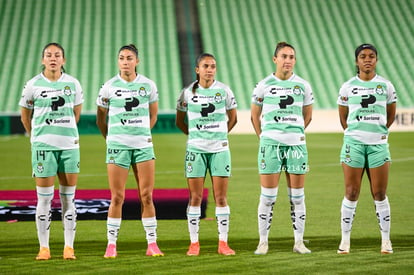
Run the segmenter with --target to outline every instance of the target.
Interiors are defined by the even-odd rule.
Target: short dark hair
[[[118,54],[123,50],[129,50],[133,52],[136,56],[138,59],[138,50],[134,44],[127,44],[129,45],[125,45],[120,48],[118,52]]]
[[[376,55],[378,56],[377,50],[375,46],[371,44],[365,43],[363,44],[362,44],[356,48],[355,53],[355,58],[356,60],[358,56],[361,51],[365,49],[370,49],[375,52]]]
[[[274,53],[274,57],[276,57],[278,53],[281,49],[285,47],[289,47],[293,49],[295,52],[295,48],[292,45],[287,43],[288,42],[279,42],[276,46]]]

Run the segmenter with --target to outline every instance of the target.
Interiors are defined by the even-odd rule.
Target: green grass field
[[[35,222],[0,223],[0,274],[36,274],[40,273],[107,274],[264,274],[406,274],[413,273],[414,263],[414,226],[412,200],[414,196],[413,174],[414,158],[414,133],[391,133],[390,146],[393,162],[391,167],[388,191],[392,214],[391,239],[393,243],[394,255],[380,255],[380,235],[367,180],[364,180],[353,229],[350,255],[337,255],[336,250],[340,240],[340,207],[343,194],[343,177],[338,157],[342,139],[342,134],[308,134],[308,146],[310,158],[310,170],[305,184],[307,215],[305,238],[313,254],[303,255],[292,253],[293,239],[285,179],[282,180],[270,236],[269,253],[261,257],[253,254],[258,242],[256,214],[260,187],[256,167],[257,138],[252,135],[230,135],[233,164],[233,175],[230,182],[228,198],[231,209],[231,220],[229,243],[236,252],[236,256],[226,257],[217,254],[217,228],[214,219],[214,204],[211,194],[211,182],[207,180],[206,185],[210,190],[207,218],[201,222],[200,233],[201,253],[200,257],[189,257],[185,255],[189,242],[186,220],[158,220],[158,244],[165,254],[162,258],[145,257],[146,244],[144,231],[140,221],[128,220],[123,221],[118,242],[118,259],[108,260],[103,258],[106,242],[106,221],[79,221],[75,243],[77,261],[62,261],[63,235],[61,221],[52,222],[50,241],[52,259],[45,262],[34,261],[38,248]],[[15,190],[34,189],[34,182],[31,176],[29,138],[21,136],[2,136],[0,140],[0,190]],[[156,188],[187,188],[183,173],[183,164],[186,136],[177,134],[159,134],[153,136],[157,158]],[[103,138],[97,135],[81,136],[81,172],[77,189],[107,189],[106,169],[104,164],[105,146]],[[132,174],[126,188],[135,188]]]

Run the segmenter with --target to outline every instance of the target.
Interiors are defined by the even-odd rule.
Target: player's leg
[[[54,153],[55,152],[32,149],[32,166],[33,176],[35,177],[37,196],[36,215],[36,226],[40,248],[36,260],[47,260],[51,258],[50,253],[49,244],[50,228],[52,216],[52,211],[51,206],[54,195],[54,184],[58,166],[57,165],[57,160]]]
[[[340,160],[343,169],[345,194],[341,204],[341,242],[337,251],[338,254],[348,254],[350,250],[350,239],[353,221],[355,216],[357,204],[360,192],[361,184],[366,164],[366,146],[357,144],[344,143],[341,150],[340,156]]]
[[[155,161],[152,148],[149,150],[145,149],[139,150],[140,160],[145,160],[136,163],[133,166],[134,175],[138,185],[141,203],[141,208],[142,222],[146,235],[147,244],[148,246],[146,254],[148,256],[162,256],[164,255],[157,246],[157,224],[156,213],[153,201],[153,192],[155,180]]]
[[[342,201],[341,208],[341,242],[337,252],[339,254],[348,254],[350,250],[350,241],[352,226],[356,211],[358,199],[360,191],[362,178],[364,172],[364,168],[357,168],[351,167],[344,163],[342,164],[344,176],[345,190],[345,195]]]
[[[200,251],[199,236],[199,231],[201,212],[201,207],[203,196],[204,183],[207,169],[207,164],[208,162],[206,154],[194,152],[187,150],[186,154],[185,163],[185,168],[188,188],[189,190],[189,203],[187,209],[187,221],[188,229],[190,237],[190,245],[186,254],[189,256],[198,256]]]
[[[277,199],[278,189],[278,185],[280,174],[260,174],[261,190],[258,208],[258,220],[259,242],[258,246],[255,252],[256,255],[263,255],[267,253],[268,249],[268,239],[272,223],[273,213],[273,208],[275,204]]]
[[[122,207],[124,202],[125,194],[125,185],[127,180],[128,174],[128,168],[123,167],[116,164],[109,163],[107,164],[108,178],[111,195],[111,200],[110,205],[108,210],[107,225],[107,238],[108,242],[106,251],[104,257],[107,258],[114,258],[117,256],[116,245],[121,225],[122,217]]]
[[[258,152],[258,167],[260,178],[261,191],[259,199],[258,210],[258,221],[259,243],[254,253],[258,255],[262,255],[268,253],[268,239],[273,219],[273,212],[277,197],[279,180],[284,160],[279,157],[279,146],[273,145],[260,144]]]
[[[230,224],[230,208],[227,201],[228,177],[212,176],[213,189],[213,193],[216,205],[215,213],[217,224],[219,236],[219,242],[218,253],[225,255],[233,255],[236,253],[228,245],[228,235]]]
[[[388,183],[390,163],[390,155],[387,145],[380,145],[376,146],[369,146],[372,151],[368,158],[369,166],[375,168],[368,168],[367,170],[369,174],[371,191],[374,200],[377,217],[382,239],[381,253],[385,254],[389,254],[393,253],[392,245],[390,239],[391,213],[390,206],[386,192]]]
[[[302,254],[307,254],[312,252],[304,245],[303,239],[305,227],[306,217],[306,212],[305,197],[304,188],[305,174],[291,174],[286,171],[286,175],[288,186],[288,194],[290,202],[291,208],[291,215],[292,225],[294,232],[294,238],[295,244],[292,251]]]
[[[227,201],[227,193],[230,174],[231,176],[231,157],[229,151],[224,151],[209,155],[208,166],[210,171],[213,188],[213,194],[216,206],[215,213],[219,236],[218,253],[226,256],[235,254],[235,251],[228,246],[228,234],[230,226],[230,208]]]
[[[36,224],[37,232],[39,243],[40,248],[36,260],[46,260],[50,259],[50,250],[49,245],[50,227],[52,215],[51,212],[51,205],[54,195],[54,183],[55,177],[48,177],[46,178],[36,178],[37,203],[36,208]]]
[[[189,204],[187,208],[187,221],[190,238],[190,245],[188,250],[186,254],[189,256],[198,256],[200,251],[199,238],[199,232],[201,212],[201,207],[203,195],[203,190],[205,177],[196,177],[194,178],[187,178],[187,182],[189,190],[190,196]]]
[[[76,259],[74,252],[74,242],[76,230],[76,222],[77,216],[75,204],[75,192],[78,179],[80,157],[78,148],[77,150],[66,150],[60,152],[60,159],[58,171],[59,185],[59,193],[62,210],[62,222],[64,230],[64,237],[65,243],[64,247],[63,258],[71,260]]]
[[[62,185],[62,180],[60,180],[59,191],[60,198],[62,209],[62,222],[64,230],[64,239],[65,243],[64,248],[64,253],[63,255],[64,259],[76,259],[74,252],[74,242],[76,230],[76,222],[77,216],[76,209],[74,201],[76,186],[77,178],[78,174],[59,174],[59,179],[65,177],[67,183],[71,183],[76,184],[72,186],[68,185]]]
[[[286,177],[288,189],[288,193],[291,209],[291,217],[294,234],[294,243],[293,251],[302,254],[307,254],[312,252],[304,245],[303,239],[306,220],[306,211],[304,187],[305,181],[305,175],[308,170],[308,154],[306,145],[299,145],[295,146],[288,146],[282,147],[284,156],[286,156]]]

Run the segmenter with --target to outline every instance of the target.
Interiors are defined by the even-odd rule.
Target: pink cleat
[[[164,256],[164,253],[161,252],[157,245],[158,244],[154,242],[149,244],[148,243],[148,247],[146,253],[147,256],[154,256],[152,257]]]
[[[199,242],[194,242],[196,243],[191,243],[188,250],[186,254],[189,256],[198,256],[200,251],[200,246]]]
[[[108,244],[104,257],[104,258],[109,259],[116,258],[117,256],[116,245],[114,244]]]
[[[227,242],[223,241],[219,241],[218,253],[222,255],[228,256],[236,254],[234,250],[233,250],[228,246]]]

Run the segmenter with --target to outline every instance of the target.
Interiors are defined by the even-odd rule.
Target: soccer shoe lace
[[[69,246],[65,246],[63,253],[63,258],[66,260],[75,260],[76,258],[74,251],[74,249],[73,248]]]
[[[390,240],[386,240],[388,241],[382,241],[381,250],[381,254],[392,254],[393,252],[392,245]]]
[[[107,248],[106,249],[106,253],[105,251],[104,258],[110,259],[108,258],[116,258],[117,256],[116,245],[114,244],[108,244]]]
[[[223,241],[219,241],[218,253],[222,255],[228,256],[230,255],[234,255],[236,254],[234,250],[233,250],[228,246],[227,242]]]
[[[149,256],[157,257],[158,256],[164,256],[164,255],[160,250],[155,242],[150,244],[149,243],[146,253],[146,255]]]
[[[268,242],[260,242],[257,247],[257,248],[254,253],[254,254],[259,255],[263,255],[267,254],[268,250]]]
[[[199,242],[194,242],[196,243],[191,243],[188,250],[186,254],[189,256],[198,256],[200,251],[200,246]]]
[[[41,247],[37,256],[36,255],[36,260],[49,260],[51,257],[49,248],[43,247]]]
[[[303,241],[300,241],[296,242],[293,248],[293,252],[295,252],[301,254],[307,254],[311,253],[311,249],[310,251],[304,244]]]
[[[346,241],[341,241],[341,242],[337,251],[337,254],[349,254],[350,250],[350,243]]]

